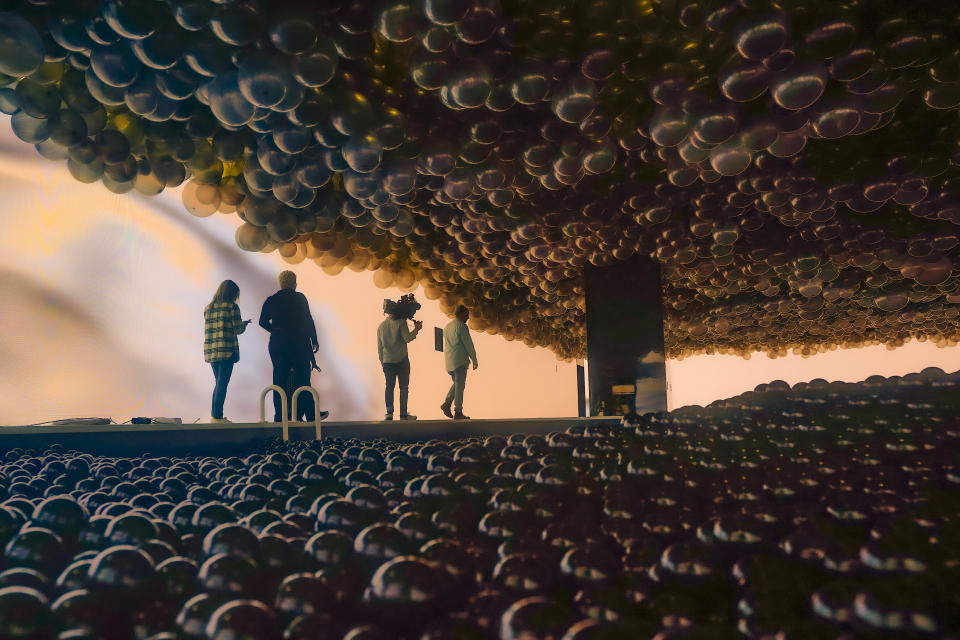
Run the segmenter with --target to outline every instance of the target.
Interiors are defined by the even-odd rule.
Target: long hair
[[[239,295],[239,287],[233,280],[224,280],[219,286],[210,304],[213,304],[219,302],[226,302],[235,303]]]

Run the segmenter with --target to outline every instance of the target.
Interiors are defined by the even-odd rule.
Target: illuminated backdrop
[[[113,195],[95,185],[77,184],[62,167],[45,161],[28,151],[8,132],[0,136],[0,386],[4,400],[0,407],[0,424],[19,424],[51,419],[98,415],[124,420],[135,415],[165,415],[207,421],[213,378],[202,358],[202,310],[219,280],[229,277],[240,283],[243,316],[254,318],[281,268],[294,268],[308,297],[320,331],[322,376],[313,376],[334,419],[369,419],[381,417],[381,380],[374,340],[381,298],[401,294],[396,289],[378,290],[369,273],[349,270],[329,277],[310,263],[290,265],[272,255],[252,255],[236,248],[232,241],[236,220],[224,215],[199,220],[184,212],[177,199]],[[856,381],[873,374],[898,375],[935,365],[951,371],[960,368],[960,349],[913,341],[893,352],[882,346],[837,350],[808,358],[792,355],[773,360],[760,353],[747,360],[731,355],[696,356],[667,362],[671,406],[706,403],[736,394],[777,378],[795,382],[821,378]],[[557,361],[550,352],[475,331],[482,368],[469,376],[466,406],[475,417],[527,417],[575,414],[575,367]],[[236,420],[257,419],[256,395],[271,380],[265,333],[253,326],[240,338],[241,356],[227,398],[226,415]],[[422,417],[439,418],[438,402],[448,381],[428,333],[410,345],[413,368],[411,410]],[[448,320],[433,302],[426,301],[421,313],[427,330]]]
[[[202,355],[203,310],[221,279],[232,278],[239,284],[242,316],[256,320],[263,300],[276,290],[276,274],[285,267],[296,271],[317,323],[321,349],[317,359],[324,373],[312,377],[333,420],[378,419],[383,415],[382,378],[376,353],[376,330],[384,297],[399,297],[400,290],[376,288],[369,272],[346,271],[330,277],[310,264],[290,265],[274,256],[250,255],[234,245],[235,218],[219,215],[202,221],[184,212],[177,193],[152,199],[138,194],[114,195],[96,185],[77,184],[63,168],[24,151],[8,131],[0,135],[0,391],[0,424],[18,424],[70,417],[101,416],[124,420],[132,416],[173,416],[208,422],[213,376]],[[575,366],[559,362],[552,353],[474,331],[481,368],[471,373],[464,405],[474,417],[575,415],[576,411]],[[441,418],[439,405],[449,383],[440,354],[433,351],[432,326],[442,326],[449,319],[418,290],[427,333],[410,345],[412,366],[411,411],[423,417]],[[226,417],[250,422],[258,419],[257,396],[271,376],[266,333],[254,324],[240,338],[241,360],[234,372],[226,402]]]

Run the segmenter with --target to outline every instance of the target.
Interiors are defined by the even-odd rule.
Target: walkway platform
[[[67,449],[74,449],[96,455],[118,456],[157,455],[179,455],[220,456],[243,455],[282,437],[280,423],[187,424],[99,425],[71,423],[46,426],[0,426],[0,454],[15,448],[41,450],[58,443]],[[573,424],[606,420],[618,421],[619,417],[567,418],[440,420],[357,422],[323,421],[322,438],[370,440],[382,438],[399,442],[413,442],[433,439],[450,440],[474,436],[522,434],[544,434],[555,431],[564,431]],[[316,437],[313,424],[291,423],[289,427],[289,440],[312,440]]]

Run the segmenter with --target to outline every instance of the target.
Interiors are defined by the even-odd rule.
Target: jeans
[[[223,410],[227,389],[232,373],[234,362],[229,360],[220,360],[211,363],[215,379],[215,385],[213,393],[212,402],[211,417],[219,419],[223,419]]]
[[[453,383],[446,396],[445,404],[449,405],[452,401],[455,412],[462,412],[463,396],[468,366],[464,365],[449,373],[453,381]]]
[[[285,390],[287,401],[287,414],[290,420],[300,420],[309,422],[314,420],[314,403],[311,394],[303,391],[298,398],[298,416],[291,415],[292,407],[292,397],[295,390],[302,386],[310,386],[311,365],[308,357],[303,354],[283,347],[279,345],[272,344],[268,347],[273,366],[273,383]],[[273,399],[275,412],[274,421],[281,422],[281,411],[282,407],[280,394],[273,392]]]
[[[399,382],[399,400],[400,416],[407,416],[408,389],[410,376],[410,365],[408,357],[404,357],[401,361],[394,363],[382,363],[386,383],[385,390],[385,397],[386,413],[391,416],[394,411],[394,389],[397,382]]]

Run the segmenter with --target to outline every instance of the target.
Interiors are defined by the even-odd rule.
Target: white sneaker
[[[385,413],[384,421],[392,421],[393,419],[393,414],[391,413],[387,413],[386,415]]]
[[[416,416],[412,414],[406,414],[404,415],[400,415],[400,420],[417,420],[417,416]]]
[[[231,423],[233,422],[226,418],[215,418],[211,417],[210,422],[213,423],[221,424],[226,423]]]

